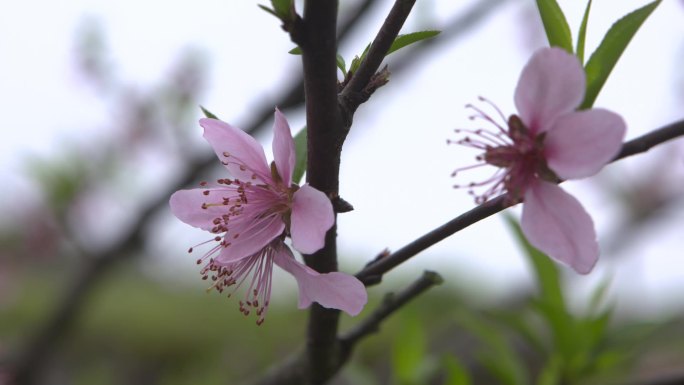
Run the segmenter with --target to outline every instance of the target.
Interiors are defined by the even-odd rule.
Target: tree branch
[[[416,0],[396,0],[388,15],[373,41],[365,58],[361,63],[349,82],[342,91],[340,95],[340,100],[346,115],[350,115],[347,120],[351,123],[351,117],[360,104],[366,101],[370,95],[375,90],[367,90],[368,85],[383,61],[393,42],[398,35],[403,25],[411,11]]]
[[[349,352],[353,349],[357,342],[369,335],[378,331],[381,323],[387,318],[414,298],[434,286],[442,283],[443,279],[438,273],[430,271],[424,271],[423,275],[408,287],[404,289],[397,295],[390,293],[386,295],[381,305],[375,309],[372,313],[353,328],[341,336],[340,340],[345,351]]]
[[[431,231],[391,254],[387,255],[381,255],[370,263],[355,276],[368,286],[379,283],[385,273],[426,249],[461,230],[503,210],[508,207],[504,204],[505,195],[501,195],[459,216]],[[622,150],[613,161],[617,161],[626,157],[645,152],[662,143],[679,137],[684,136],[684,119],[658,129],[623,144]]]
[[[338,4],[337,0],[306,0],[301,35],[297,37],[302,51],[308,144],[307,183],[331,197],[337,196],[339,189],[339,172],[341,152],[346,133],[342,130],[339,109],[337,104],[336,27]],[[336,337],[339,323],[339,310],[325,308],[315,303],[311,306],[307,331],[306,352],[307,361],[305,383],[310,384],[322,384],[336,371],[339,360],[339,344]],[[305,262],[316,271],[323,273],[337,271],[336,224],[326,234],[324,247],[312,255],[304,255]]]

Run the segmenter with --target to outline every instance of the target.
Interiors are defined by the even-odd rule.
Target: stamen
[[[482,204],[495,196],[508,192],[511,197],[509,203],[515,203],[519,202],[527,187],[531,178],[535,178],[541,162],[545,162],[542,150],[543,138],[533,137],[516,116],[510,119],[519,124],[521,129],[515,130],[508,129],[509,123],[500,109],[493,103],[480,95],[478,99],[495,111],[497,118],[505,123],[501,124],[481,108],[472,104],[467,104],[466,108],[476,112],[468,118],[475,120],[483,120],[496,127],[494,131],[485,128],[469,129],[454,129],[455,134],[467,134],[460,139],[454,140],[447,139],[447,144],[456,144],[482,151],[475,157],[476,163],[455,169],[450,176],[455,177],[463,171],[475,169],[484,166],[492,166],[497,167],[496,171],[489,177],[482,181],[465,184],[454,184],[453,188],[466,188],[477,204]],[[476,190],[489,186],[482,192],[476,194]],[[515,131],[518,136],[512,137]]]

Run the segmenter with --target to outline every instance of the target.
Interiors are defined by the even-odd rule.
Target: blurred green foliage
[[[497,306],[482,307],[478,298],[469,296],[447,285],[433,290],[407,306],[384,323],[378,333],[360,344],[350,363],[332,383],[341,385],[420,384],[468,385],[473,384],[620,384],[643,362],[661,356],[684,354],[684,337],[676,333],[682,325],[681,321],[647,323],[624,320],[612,322],[610,307],[588,306],[587,314],[577,316],[566,308],[558,270],[544,256],[535,270],[545,275],[536,294],[528,295],[524,293]],[[85,309],[59,349],[47,376],[57,373],[69,383],[94,385],[107,384],[235,384],[254,377],[302,346],[308,313],[296,309],[294,296],[279,294],[272,303],[266,322],[260,326],[238,312],[237,298],[228,299],[194,285],[184,285],[144,274],[134,261],[111,272],[88,298]],[[52,310],[65,282],[54,277],[69,275],[34,269],[21,276],[16,298],[0,309],[0,343],[10,351],[18,350]],[[379,299],[386,288],[372,288],[371,299]],[[344,317],[342,331],[357,319]],[[370,302],[366,312],[376,305]]]

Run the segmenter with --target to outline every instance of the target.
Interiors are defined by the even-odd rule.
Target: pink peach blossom
[[[556,185],[560,180],[584,178],[595,174],[619,152],[626,129],[623,119],[613,112],[599,108],[577,111],[585,92],[585,75],[578,58],[558,48],[545,48],[537,51],[524,68],[515,92],[515,103],[519,113],[506,120],[498,109],[488,102],[506,123],[500,124],[479,108],[468,105],[477,112],[471,119],[483,119],[496,126],[496,131],[483,130],[455,130],[471,134],[455,143],[485,151],[477,158],[478,164],[458,169],[454,173],[482,165],[492,165],[500,168],[486,181],[457,187],[469,187],[471,194],[475,195],[473,188],[492,184],[484,193],[476,197],[476,203],[482,203],[496,195],[506,192],[507,203],[512,205],[524,201],[521,226],[530,243],[551,257],[570,266],[580,274],[590,273],[598,258],[599,249],[592,219],[577,200]]]
[[[208,242],[215,242],[214,246],[196,262],[205,264],[201,272],[204,279],[213,279],[212,287],[222,293],[226,287],[233,286],[233,292],[252,276],[245,300],[240,302],[241,311],[248,315],[250,306],[256,309],[258,325],[263,322],[271,292],[271,274],[274,263],[291,273],[297,280],[300,290],[300,307],[309,306],[313,300],[326,307],[340,309],[356,316],[366,303],[366,292],[362,283],[354,277],[343,273],[320,274],[296,261],[288,246],[283,243],[284,236],[291,236],[293,247],[305,254],[312,254],[324,246],[326,232],[332,227],[334,220],[332,204],[324,193],[308,185],[298,186],[292,182],[296,153],[288,122],[277,108],[275,114],[273,148],[274,160],[269,167],[262,148],[256,140],[241,130],[217,119],[201,119],[200,124],[204,129],[204,136],[233,178],[218,179],[215,187],[203,182],[200,189],[179,190],[171,196],[170,204],[173,214],[183,222],[210,232],[216,235]]]

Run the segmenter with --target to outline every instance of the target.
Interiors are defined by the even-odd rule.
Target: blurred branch
[[[371,262],[355,276],[368,286],[381,282],[382,275],[424,250],[461,230],[505,209],[504,199],[506,195],[501,195],[457,217],[417,239],[393,253],[388,255],[383,253]],[[632,140],[624,143],[621,151],[613,161],[648,151],[655,146],[673,139],[684,136],[684,120],[680,120]]]
[[[381,323],[409,302],[432,287],[442,283],[442,277],[435,272],[425,271],[421,277],[397,294],[388,293],[381,304],[366,318],[350,330],[339,337],[336,342],[341,346],[341,352],[334,357],[335,372],[328,374],[331,376],[342,367],[351,355],[353,349],[359,341],[378,330]],[[301,352],[292,355],[277,366],[270,369],[257,380],[250,384],[254,385],[301,385],[306,377],[306,356]]]
[[[680,385],[684,384],[684,371],[676,375],[662,375],[655,378],[629,382],[628,385]]]

